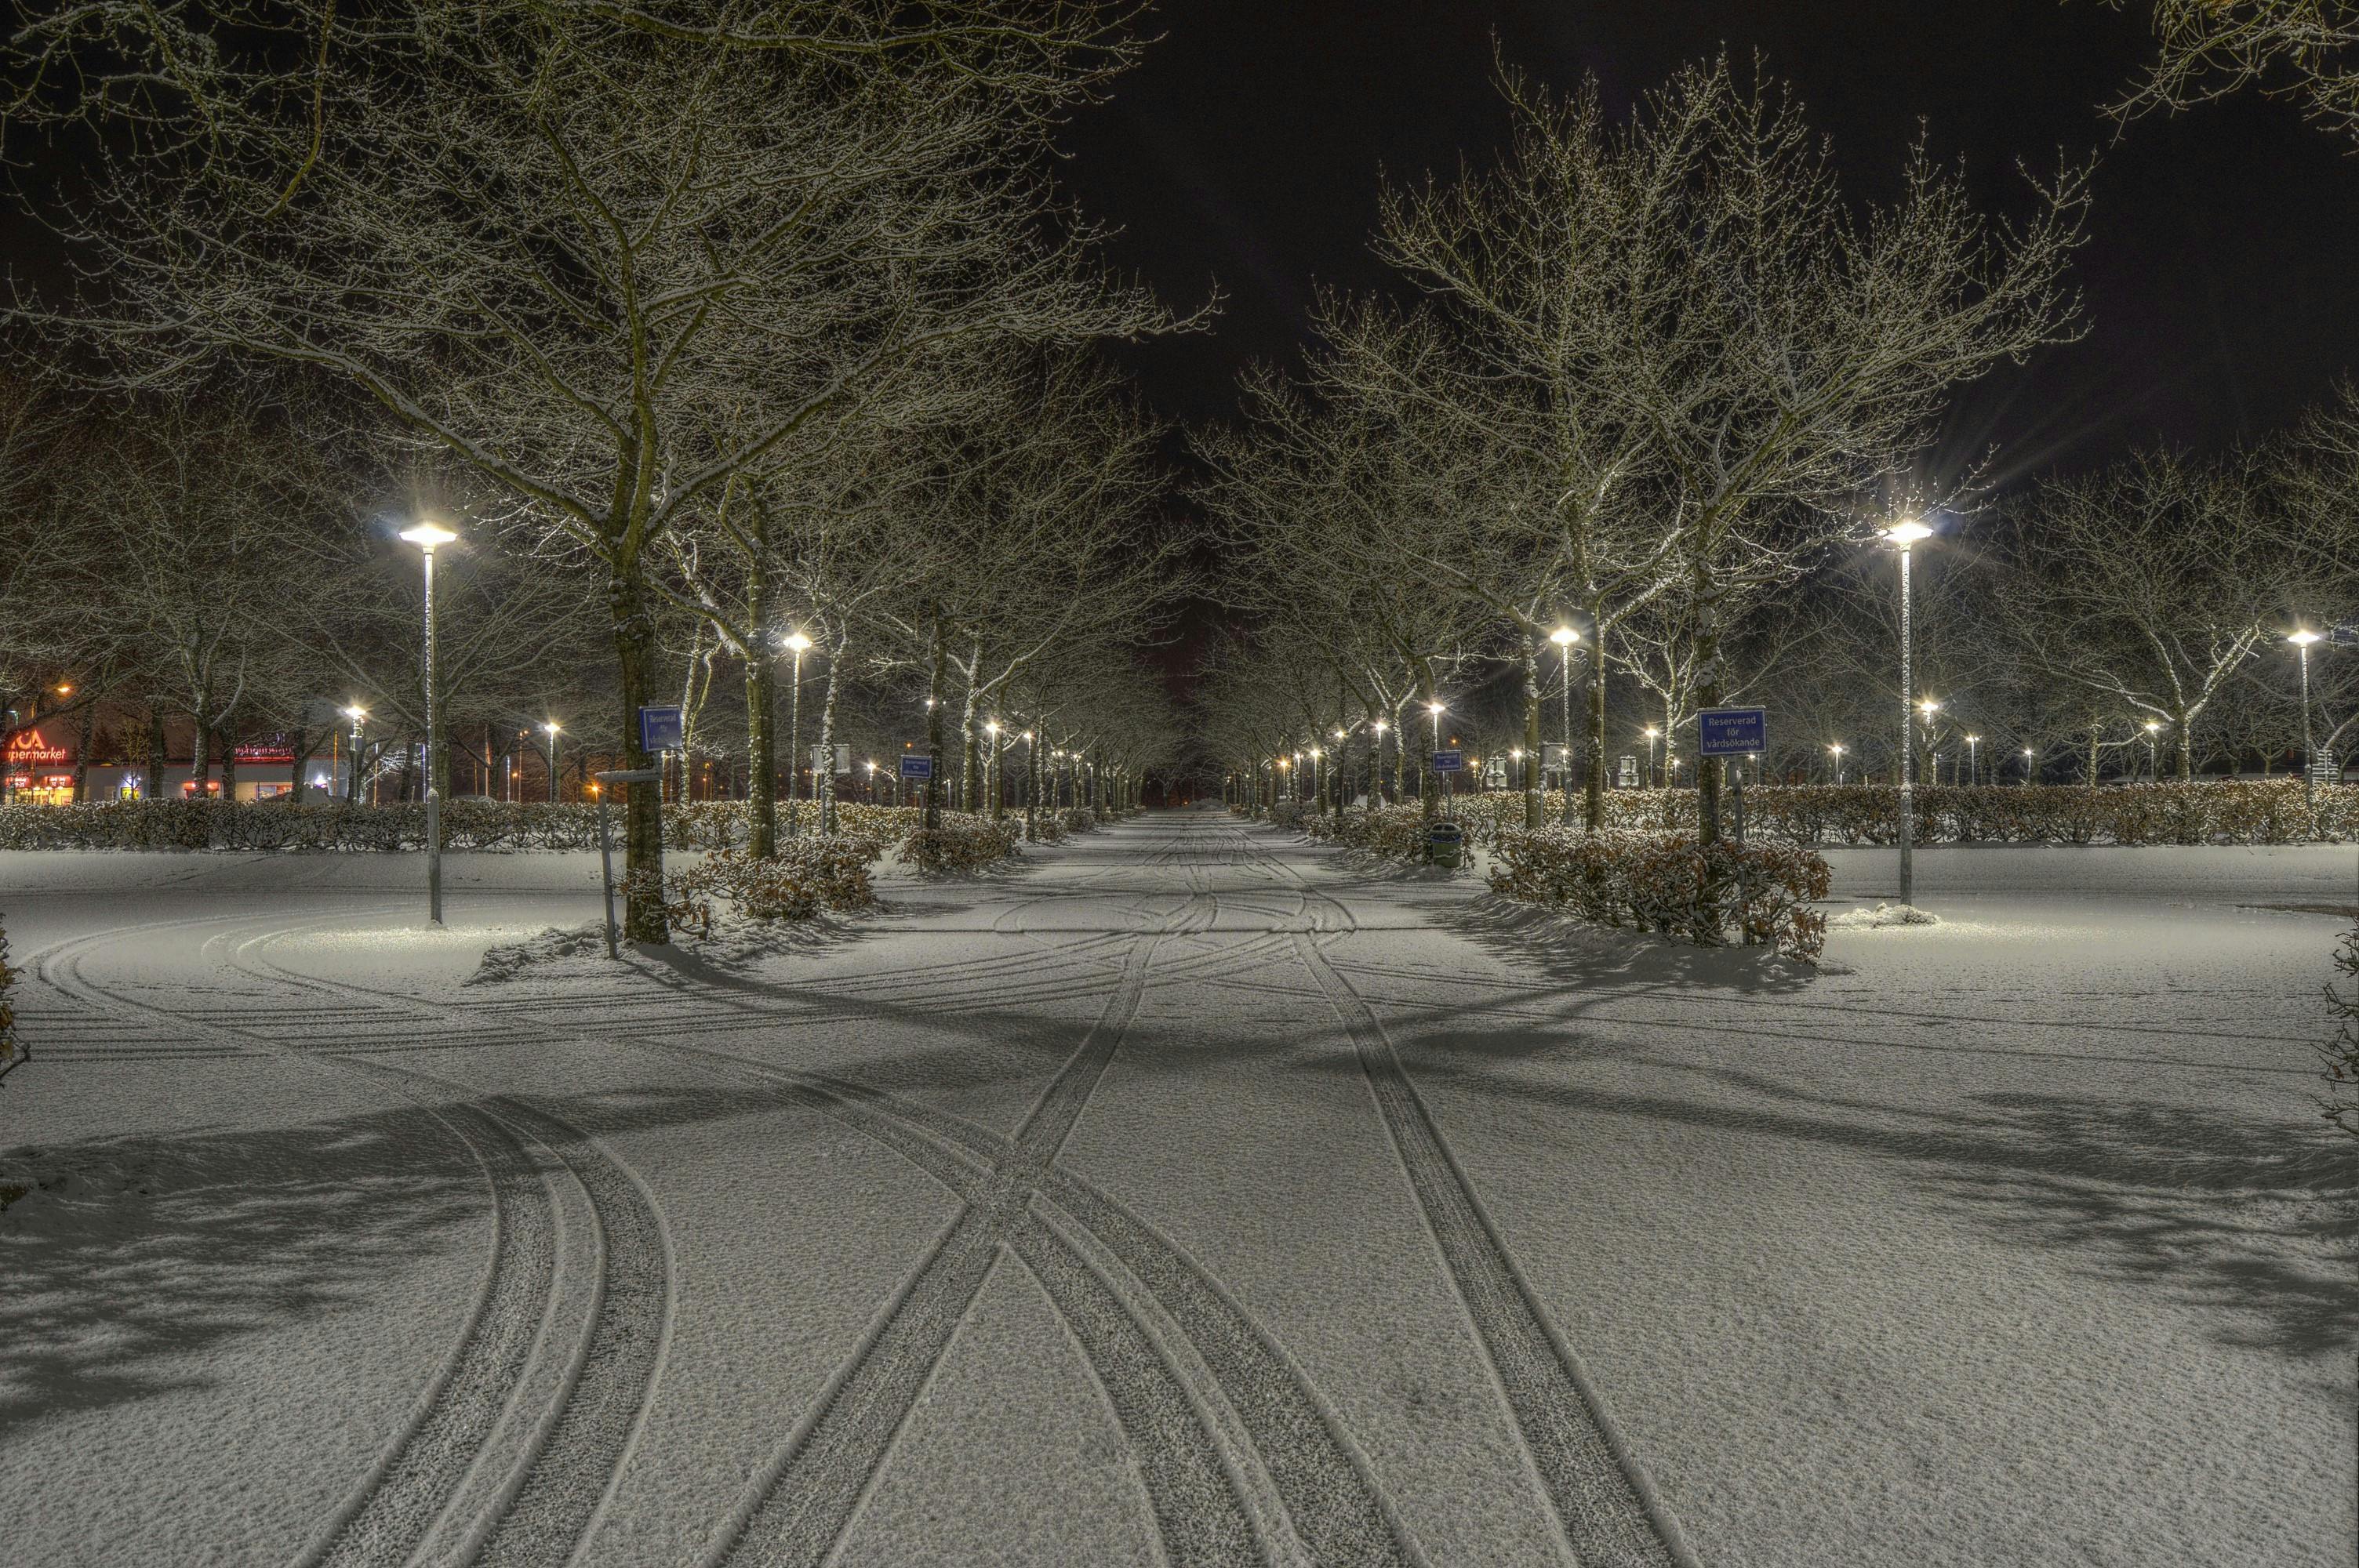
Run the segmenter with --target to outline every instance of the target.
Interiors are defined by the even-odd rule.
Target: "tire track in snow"
[[[369,1064],[330,1059],[321,1063],[389,1090],[448,1130],[483,1171],[493,1200],[493,1238],[482,1284],[457,1344],[371,1471],[321,1526],[296,1560],[300,1568],[374,1568],[407,1563],[461,1488],[484,1444],[491,1439],[528,1368],[555,1291],[555,1227],[551,1196],[537,1163],[512,1131],[478,1107],[463,1103],[432,1106],[419,1100],[417,1076]],[[109,930],[45,951],[37,961],[45,984],[103,1013],[146,1012],[213,1034],[235,1034],[263,1044],[260,1054],[285,1058],[305,1054],[266,1034],[170,1013],[159,1006],[107,988],[90,978],[82,967],[91,949],[121,933]]]
[[[1018,1131],[1008,1157],[984,1173],[980,1203],[969,1203],[896,1295],[761,1481],[748,1509],[733,1523],[715,1557],[729,1563],[816,1566],[824,1562],[856,1518],[890,1448],[997,1260],[1002,1243],[1027,1217],[1035,1173],[1061,1146],[1138,1010],[1158,938],[1149,935],[1135,946],[1125,977],[1077,1050],[1060,1068]]]
[[[1696,1568],[1697,1560],[1669,1511],[1613,1422],[1589,1377],[1516,1263],[1406,1071],[1380,1019],[1308,935],[1296,937],[1298,956],[1325,995],[1352,1043],[1402,1168],[1507,1402],[1571,1553],[1582,1565]],[[1350,920],[1350,911],[1266,849],[1262,860]]]
[[[487,1519],[477,1522],[462,1554],[465,1561],[505,1565],[563,1564],[577,1555],[596,1529],[647,1419],[670,1332],[673,1273],[669,1233],[650,1195],[637,1177],[586,1131],[516,1096],[500,1096],[483,1102],[489,1114],[528,1133],[551,1153],[582,1191],[592,1216],[595,1256],[592,1311],[560,1389]],[[235,946],[229,960],[241,972],[321,993],[351,992],[385,1000],[387,994],[285,970],[258,955],[269,943],[309,927],[290,927],[254,936]],[[355,1069],[413,1077],[464,1095],[473,1091],[429,1075],[354,1063]],[[447,1020],[456,1010],[440,1004],[396,998],[412,1016]],[[557,1033],[511,1027],[509,1037],[561,1043]]]

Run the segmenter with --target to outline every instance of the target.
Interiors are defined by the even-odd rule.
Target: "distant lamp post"
[[[1003,726],[995,719],[990,719],[984,725],[990,759],[989,770],[985,783],[984,806],[987,815],[996,815],[1000,806],[1002,784],[999,773],[999,736]]]
[[[1841,743],[1830,743],[1828,750],[1832,759],[1835,771],[1835,784],[1839,786],[1843,784],[1844,778],[1842,761],[1845,749]]]
[[[1882,531],[1882,537],[1897,549],[1900,568],[1900,631],[1899,672],[1901,724],[1898,792],[1899,898],[1904,905],[1913,903],[1913,811],[1912,616],[1911,558],[1914,545],[1932,536],[1932,530],[1915,519],[1908,519]]]
[[[1966,782],[1970,785],[1979,785],[1978,749],[1978,735],[1969,733],[1962,738],[1969,748],[1969,777]]]
[[[1570,826],[1573,816],[1571,764],[1572,727],[1570,713],[1570,657],[1580,633],[1572,627],[1560,625],[1550,633],[1550,641],[1560,647],[1561,659],[1562,688],[1560,693],[1561,750],[1560,780],[1565,795],[1564,820]]]
[[[442,925],[440,824],[440,792],[437,768],[440,748],[439,717],[435,671],[436,622],[434,604],[435,553],[439,546],[454,543],[458,535],[429,522],[402,532],[398,537],[421,548],[424,572],[424,623],[422,665],[426,724],[425,790],[429,924]]]
[[[2158,783],[2158,755],[2157,748],[2157,736],[2161,725],[2158,720],[2146,720],[2143,725],[2149,749],[2149,783]]]
[[[558,736],[561,731],[561,725],[553,719],[544,722],[540,727],[547,738],[549,773],[549,800],[553,804],[560,800],[559,781]]]
[[[1661,733],[1658,727],[1649,725],[1642,731],[1647,743],[1647,770],[1649,785],[1653,787],[1658,781],[1668,788],[1667,767],[1664,773],[1658,773],[1656,761],[1656,743]],[[1666,765],[1669,759],[1668,744],[1665,748]]]
[[[2299,661],[2300,681],[2300,710],[2302,732],[2305,812],[2315,819],[2315,777],[2308,658],[2310,646],[2321,640],[2321,634],[2304,628],[2287,635],[2287,641],[2297,648]]]
[[[798,791],[800,774],[799,725],[800,670],[803,654],[813,645],[811,640],[799,630],[781,638],[781,644],[792,654],[792,690],[790,697],[790,760],[788,825],[788,837],[795,837],[799,830]],[[932,698],[928,698],[928,707],[932,707]]]
[[[1380,806],[1385,804],[1382,789],[1383,752],[1384,736],[1387,728],[1386,722],[1381,719],[1373,720],[1372,727],[1375,736],[1373,744],[1370,769],[1370,802],[1372,806]]]

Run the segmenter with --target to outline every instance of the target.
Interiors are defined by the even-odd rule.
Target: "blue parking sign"
[[[1457,750],[1437,750],[1432,754],[1432,767],[1436,773],[1449,773],[1463,770],[1463,753]]]
[[[899,777],[911,780],[930,780],[933,773],[933,758],[929,755],[905,754],[899,758]]]
[[[650,752],[678,750],[681,747],[683,728],[682,710],[679,706],[664,707],[641,707],[638,711],[641,750]]]
[[[1734,708],[1704,710],[1699,714],[1699,752],[1704,757],[1746,756],[1766,753],[1766,709],[1759,708]]]

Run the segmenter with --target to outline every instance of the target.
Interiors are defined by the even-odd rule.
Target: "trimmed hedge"
[[[2329,785],[2318,789],[2315,828],[2305,814],[2301,781],[2287,777],[2264,781],[2173,782],[2091,789],[2082,786],[1940,786],[1915,790],[1915,842],[1921,844],[1986,842],[2138,845],[2172,844],[2267,845],[2359,839],[2359,785]],[[1748,840],[1803,844],[1893,844],[1897,842],[1897,791],[1886,786],[1767,785],[1745,791]],[[1694,790],[1610,790],[1605,796],[1605,830],[1694,832],[1698,813]],[[1453,810],[1472,840],[1487,846],[1502,831],[1524,831],[1522,795],[1500,792],[1459,798]],[[1546,801],[1549,823],[1561,824],[1564,796],[1552,792]],[[1723,795],[1723,826],[1729,826],[1730,796]]]
[[[1489,884],[1499,895],[1548,907],[1566,907],[1582,919],[1614,927],[1632,927],[1704,946],[1722,946],[1733,931],[1748,946],[1771,945],[1787,956],[1814,959],[1824,947],[1825,916],[1810,906],[1829,893],[1830,871],[1825,860],[1809,849],[1756,842],[1742,849],[1726,840],[1703,849],[1680,833],[1619,831],[1592,835],[1558,827],[1533,831],[1519,828],[1496,832],[1491,849],[1495,860]]]
[[[976,873],[1019,853],[1021,824],[1011,818],[1000,819],[944,814],[940,828],[929,829],[920,827],[906,836],[897,851],[903,863],[924,873],[939,875],[958,875]]]
[[[7,963],[8,946],[5,928],[0,928],[0,1077],[4,1077],[24,1059],[24,1051],[16,1032],[16,1019],[10,994],[16,980],[16,970]]]
[[[874,857],[850,838],[800,838],[781,846],[776,858],[757,860],[730,848],[711,851],[702,862],[670,878],[665,902],[673,925],[702,936],[711,933],[716,898],[747,917],[764,923],[810,919],[822,909],[860,910],[874,906],[875,899],[866,865]]]

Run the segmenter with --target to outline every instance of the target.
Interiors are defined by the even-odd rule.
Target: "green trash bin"
[[[1436,820],[1428,827],[1426,837],[1426,858],[1429,864],[1453,869],[1460,866],[1463,851],[1463,833],[1462,827],[1452,820]]]

